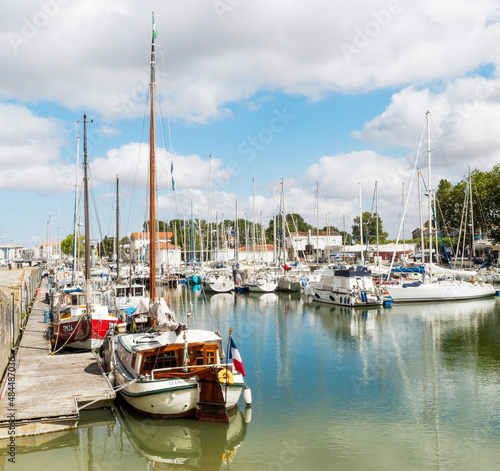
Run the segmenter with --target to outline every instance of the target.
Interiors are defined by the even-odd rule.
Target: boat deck
[[[77,426],[80,410],[88,404],[88,409],[111,406],[115,393],[94,354],[90,352],[50,355],[50,342],[43,337],[49,324],[44,322],[44,312],[49,306],[43,302],[45,290],[41,289],[37,296],[27,323],[14,361],[9,364],[9,372],[6,378],[8,387],[2,387],[2,396],[0,400],[0,439],[9,437],[9,431],[15,430],[15,436],[31,435],[62,430]]]

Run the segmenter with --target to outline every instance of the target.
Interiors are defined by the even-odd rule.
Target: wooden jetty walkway
[[[22,336],[15,358],[11,358],[0,398],[0,439],[9,437],[9,431],[15,430],[15,436],[31,435],[61,430],[76,427],[79,419],[79,411],[83,408],[98,408],[111,406],[116,394],[104,373],[96,357],[92,352],[50,355],[50,342],[43,337],[48,325],[44,320],[44,312],[49,306],[43,302],[46,290],[42,288],[37,295]]]

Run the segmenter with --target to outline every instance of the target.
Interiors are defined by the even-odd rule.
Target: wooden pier
[[[0,395],[0,439],[9,437],[9,431],[15,430],[15,436],[32,435],[76,427],[79,419],[79,411],[84,408],[92,409],[111,406],[115,396],[113,388],[104,374],[99,362],[93,352],[60,354],[54,355],[50,354],[50,342],[43,337],[49,324],[44,321],[44,312],[49,306],[43,302],[46,290],[40,289],[36,298],[15,356],[11,360]]]

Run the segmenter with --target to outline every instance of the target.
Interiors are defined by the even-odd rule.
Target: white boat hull
[[[268,282],[260,284],[246,283],[244,285],[248,291],[253,292],[267,293],[276,291],[277,285],[277,284],[273,282]]]
[[[119,391],[122,398],[135,410],[147,415],[165,418],[172,418],[196,415],[199,408],[198,404],[200,400],[200,386],[197,378],[193,372],[193,377],[185,379],[174,378],[170,379],[150,380],[146,379],[133,382]],[[226,397],[226,409],[235,407],[245,386],[242,379],[241,375],[234,374],[234,383],[227,388]],[[134,379],[127,375],[122,366],[118,365],[114,371],[114,381],[116,386],[121,387]]]
[[[210,292],[220,293],[224,293],[232,291],[234,288],[234,282],[230,281],[222,282],[216,282],[204,281],[203,283],[203,287],[205,291]]]
[[[367,293],[364,301],[362,297],[345,292],[333,292],[332,290],[316,288],[307,285],[304,289],[304,294],[312,301],[328,304],[351,307],[358,307],[381,306],[384,301],[382,297],[374,293]]]
[[[384,289],[391,297],[394,303],[438,302],[445,301],[454,301],[475,299],[493,296],[496,292],[493,286],[488,284],[476,284],[465,282],[459,282],[453,281],[447,282],[423,283],[417,286],[399,285],[384,285]]]
[[[354,307],[382,306],[384,303],[384,292],[379,288],[374,286],[370,271],[366,267],[360,266],[356,267],[352,266],[348,268],[329,265],[323,269],[318,283],[308,285],[304,287],[304,293],[312,301],[341,306]]]

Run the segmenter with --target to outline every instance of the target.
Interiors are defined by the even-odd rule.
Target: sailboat
[[[231,292],[234,288],[234,280],[233,273],[227,268],[215,268],[207,271],[201,283],[203,290],[207,292],[224,293]]]
[[[149,297],[146,296],[146,286],[143,284],[134,283],[131,274],[128,278],[128,283],[121,279],[119,240],[120,240],[119,221],[119,179],[117,174],[116,179],[116,241],[115,246],[116,268],[116,280],[110,285],[111,297],[111,303],[114,311],[119,320],[117,327],[118,332],[124,332],[127,328],[137,324],[139,319],[146,323],[147,319],[141,315],[145,312],[149,311]],[[138,307],[145,306],[141,309]]]
[[[192,329],[178,322],[164,300],[156,295],[156,180],[155,157],[155,46],[156,29],[153,14],[153,29],[151,47],[150,112],[149,203],[150,207],[149,219],[150,305],[149,314],[154,330],[108,337],[102,349],[103,365],[113,379],[119,393],[128,406],[145,415],[163,418],[194,416],[203,421],[230,422],[228,411],[236,406],[245,388],[245,402],[251,402],[251,394],[244,381],[245,369],[230,333],[228,348],[230,355],[225,355],[221,333],[198,329]]]
[[[408,279],[398,283],[393,281],[384,283],[383,287],[394,303],[409,303],[466,300],[482,298],[495,295],[496,291],[493,285],[477,278],[472,276],[470,281],[458,280],[452,270],[439,269],[431,260],[432,248],[433,210],[432,212],[433,203],[432,192],[429,188],[428,194],[429,240],[429,262],[425,266],[425,272],[420,280],[408,282]],[[427,110],[426,117],[428,165],[429,174],[428,179],[431,185],[431,156],[430,133],[430,114]],[[423,246],[422,253],[426,253]]]
[[[93,291],[90,278],[90,228],[89,205],[88,172],[88,160],[86,126],[88,122],[86,115],[83,115],[84,133],[84,199],[85,221],[85,247],[84,264],[85,283],[84,287],[76,286],[66,288],[55,292],[52,303],[53,320],[52,325],[52,340],[54,352],[63,348],[81,350],[98,349],[102,344],[107,332],[115,329],[117,318],[109,310],[104,298],[104,293]]]

